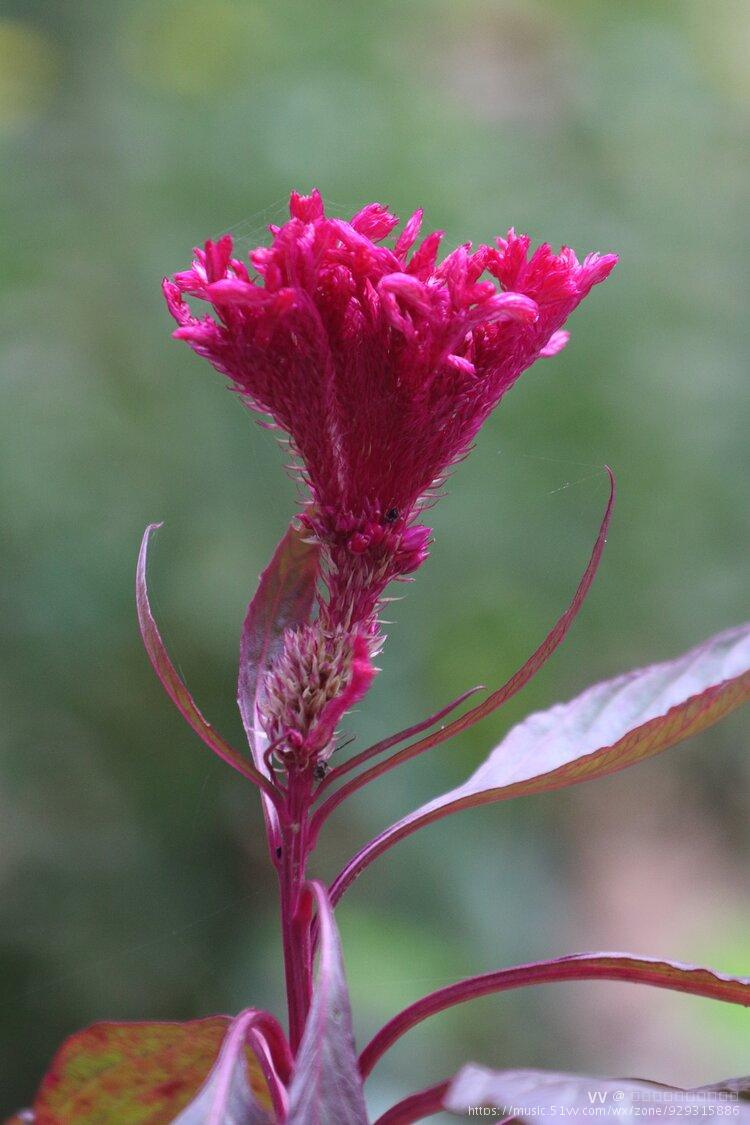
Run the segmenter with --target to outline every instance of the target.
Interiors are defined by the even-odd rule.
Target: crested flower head
[[[197,251],[191,268],[164,282],[165,299],[179,327],[174,333],[228,377],[247,403],[287,434],[310,495],[304,521],[325,550],[332,625],[369,620],[386,583],[419,568],[427,553],[429,530],[415,522],[451,465],[466,454],[483,421],[526,368],[540,357],[554,355],[568,340],[563,323],[591,288],[609,274],[617,257],[590,255],[580,262],[568,247],[556,254],[545,244],[529,254],[529,239],[511,230],[493,246],[464,244],[438,262],[442,232],[432,232],[418,244],[422,213],[417,211],[394,239],[390,239],[399,220],[379,204],[369,204],[348,221],[326,216],[319,192],[291,196],[289,222],[271,227],[272,243],[249,253],[249,266],[235,257],[229,234]],[[213,315],[195,316],[186,297],[209,302]]]

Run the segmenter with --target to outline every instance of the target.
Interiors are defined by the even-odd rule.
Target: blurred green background
[[[283,219],[289,189],[319,186],[337,215],[377,198],[405,216],[420,204],[451,241],[487,240],[511,224],[543,240],[622,254],[622,264],[573,319],[569,349],[526,375],[493,418],[436,512],[434,556],[394,611],[382,672],[367,706],[348,723],[360,746],[424,715],[474,682],[499,683],[527,656],[567,602],[585,562],[606,496],[605,460],[616,469],[621,493],[603,568],[565,648],[504,713],[359,795],[330,822],[315,868],[327,878],[369,834],[470,771],[513,720],[627,667],[672,655],[743,616],[747,557],[747,168],[750,8],[744,0],[501,0],[262,3],[257,0],[5,0],[0,27],[2,394],[3,663],[0,798],[0,1111],[27,1104],[58,1043],[78,1027],[103,1018],[183,1018],[250,1005],[282,1006],[275,894],[254,793],[208,754],[171,707],[149,669],[136,629],[132,587],[136,550],[145,523],[164,519],[151,568],[155,607],[171,650],[206,715],[239,746],[242,735],[233,700],[238,633],[246,600],[295,506],[273,435],[258,429],[209,366],[172,340],[158,282],[188,261],[192,245],[232,228],[243,251],[264,240],[266,223]],[[675,957],[749,971],[748,794],[750,775],[740,716],[689,745],[605,782],[457,816],[398,846],[354,886],[339,911],[360,1041],[401,1004],[460,975],[524,959],[600,947]],[[487,999],[415,1030],[383,1062],[372,1083],[372,1108],[447,1075],[463,1060],[634,1075],[689,1085],[748,1070],[750,1020],[744,1011],[633,986],[569,984]]]

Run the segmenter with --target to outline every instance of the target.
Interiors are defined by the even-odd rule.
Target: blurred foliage
[[[378,198],[405,214],[420,204],[451,241],[488,239],[511,224],[556,243],[621,252],[619,270],[574,319],[568,351],[528,373],[491,422],[434,514],[434,556],[395,613],[383,671],[366,708],[350,722],[361,743],[414,720],[473,682],[497,683],[526,656],[566,603],[585,561],[606,494],[605,459],[619,474],[620,498],[601,576],[564,649],[506,713],[357,797],[330,824],[317,867],[327,876],[367,833],[465,775],[512,720],[630,665],[669,656],[741,617],[748,543],[746,349],[748,6],[745,0],[410,0],[406,1],[104,0],[6,0],[0,27],[0,229],[5,243],[2,300],[3,624],[0,871],[2,881],[0,1111],[28,1102],[60,1038],[97,1018],[184,1018],[256,1004],[282,1007],[275,901],[255,796],[202,748],[171,708],[149,670],[136,630],[131,582],[139,536],[150,519],[166,520],[153,563],[154,600],[166,638],[205,713],[240,746],[233,686],[239,625],[257,576],[295,507],[272,434],[257,429],[212,371],[171,338],[158,280],[188,260],[191,245],[231,227],[246,251],[283,212],[288,189],[318,185],[340,215]],[[691,745],[607,782],[464,815],[398,846],[352,889],[340,912],[360,1037],[399,1004],[462,973],[598,944],[748,970],[747,764],[738,717]],[[412,1033],[384,1063],[373,1084],[374,1102],[445,1076],[462,1060],[640,1074],[676,1084],[704,1082],[747,1069],[748,1018],[700,1001],[614,985],[564,986],[489,999]]]

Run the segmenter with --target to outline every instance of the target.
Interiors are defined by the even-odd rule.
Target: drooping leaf
[[[252,1088],[248,1066],[247,1047],[252,1043],[253,1026],[260,1014],[251,1008],[237,1016],[232,1022],[223,1042],[217,1059],[199,1092],[174,1120],[173,1125],[273,1125],[274,1119],[258,1101]]]
[[[60,1048],[40,1086],[34,1105],[35,1125],[100,1125],[104,1122],[115,1122],[119,1125],[168,1125],[195,1095],[213,1065],[230,1022],[227,1017],[219,1016],[188,1022],[98,1023],[72,1036]],[[260,1105],[265,1107],[270,1104],[267,1090],[256,1059],[248,1057],[250,1085]]]
[[[567,981],[594,980],[620,981],[657,987],[750,1007],[750,979],[725,975],[708,968],[652,958],[636,957],[625,953],[581,953],[580,954],[500,969],[461,980],[426,995],[400,1012],[381,1028],[360,1054],[360,1070],[364,1078],[369,1075],[378,1061],[405,1033],[425,1020],[451,1007],[487,995],[527,986]]]
[[[339,1122],[349,1125],[367,1125],[368,1120],[355,1048],[350,1005],[344,969],[340,940],[326,891],[319,883],[311,883],[317,901],[320,935],[318,972],[311,1005],[290,1085],[288,1125],[332,1125]]]
[[[281,540],[269,564],[261,575],[256,592],[248,606],[241,637],[238,688],[238,704],[255,765],[259,772],[268,777],[268,772],[263,756],[269,743],[257,718],[262,675],[281,647],[284,630],[308,622],[313,605],[318,574],[318,547],[304,540],[302,533],[292,525]],[[264,794],[263,806],[272,855],[278,841],[278,817],[273,803]]]
[[[269,783],[255,768],[252,763],[234,750],[211,726],[203,716],[171,661],[153,616],[148,596],[147,581],[148,548],[151,536],[162,524],[148,525],[144,534],[139,554],[136,576],[136,600],[139,623],[144,645],[152,665],[170,699],[192,728],[209,748],[233,768],[262,788],[269,789]]]
[[[675,660],[647,667],[596,685],[570,701],[531,716],[513,728],[465,783],[425,804],[379,834],[353,857],[335,880],[330,891],[333,904],[371,861],[420,827],[461,809],[555,789],[610,774],[654,755],[713,724],[750,699],[750,624],[721,633]]]
[[[495,1109],[497,1117],[509,1117],[535,1125],[543,1118],[599,1115],[617,1118],[689,1116],[711,1119],[724,1118],[747,1125],[750,1119],[750,1078],[736,1079],[692,1090],[685,1090],[648,1081],[628,1079],[604,1079],[536,1070],[493,1071],[470,1063],[462,1069],[450,1085],[444,1098],[443,1107],[458,1115],[476,1114],[478,1107]]]

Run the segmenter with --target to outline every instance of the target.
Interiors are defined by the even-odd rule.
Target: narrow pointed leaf
[[[261,575],[257,590],[248,607],[241,636],[238,687],[238,704],[255,765],[259,772],[268,777],[263,755],[268,743],[258,719],[259,693],[263,675],[280,648],[285,629],[295,627],[308,621],[313,605],[318,574],[318,547],[304,540],[301,532],[290,526],[278,546],[268,566]],[[264,795],[263,804],[270,846],[273,854],[278,838],[278,818],[273,803]]]
[[[259,786],[272,792],[267,779],[260,774],[252,764],[230,746],[211,726],[203,716],[170,659],[154,618],[148,597],[147,574],[148,548],[151,536],[162,525],[157,523],[148,526],[144,534],[139,554],[136,577],[136,598],[139,623],[144,645],[152,665],[170,699],[191,727],[208,747],[229,765]]]
[[[195,1095],[213,1065],[230,1022],[227,1017],[217,1017],[187,1022],[98,1023],[72,1036],[60,1048],[40,1086],[34,1105],[35,1125],[98,1125],[102,1122],[116,1122],[120,1125],[168,1125]],[[259,1104],[264,1107],[269,1105],[268,1093],[256,1059],[248,1058],[250,1085]]]
[[[610,494],[591,555],[571,602],[542,642],[521,667],[499,688],[493,691],[481,702],[458,717],[347,782],[331,795],[313,816],[313,837],[338,805],[350,795],[385,773],[447,740],[453,738],[505,704],[526,685],[547,661],[566,636],[586,597],[599,567],[615,502],[616,490],[615,478],[610,469],[606,467],[610,485]]]
[[[596,685],[570,701],[532,715],[510,731],[485,762],[463,784],[414,811],[382,832],[352,858],[331,886],[331,898],[335,904],[354,879],[376,857],[419,828],[460,809],[565,787],[613,773],[654,755],[713,724],[750,699],[750,624],[721,633],[675,660],[641,669]]]
[[[458,1115],[476,1115],[478,1107],[494,1110],[497,1117],[506,1117],[536,1125],[540,1118],[590,1116],[594,1115],[630,1119],[642,1117],[663,1118],[678,1117],[725,1118],[746,1125],[750,1120],[750,1078],[728,1080],[709,1087],[687,1090],[643,1080],[625,1079],[607,1079],[533,1070],[494,1071],[470,1063],[460,1071],[449,1087],[443,1102],[444,1108]]]
[[[424,996],[393,1017],[374,1037],[360,1055],[360,1069],[363,1077],[367,1077],[383,1054],[408,1031],[425,1020],[451,1007],[487,995],[538,984],[583,980],[604,980],[643,984],[750,1007],[750,979],[725,975],[708,968],[652,958],[637,957],[625,953],[605,953],[580,954],[496,970],[461,980]]]
[[[472,696],[485,689],[482,685],[478,685],[464,692],[438,711],[410,727],[400,731],[368,747],[329,772],[318,787],[316,795],[320,794],[343,776],[362,765],[373,757],[380,755],[395,745],[435,725]]]
[[[197,1095],[174,1120],[173,1125],[273,1125],[274,1119],[258,1101],[253,1090],[248,1065],[247,1048],[253,1025],[258,1019],[259,1013],[251,1009],[237,1016],[230,1025],[215,1063]]]
[[[332,1125],[339,1122],[349,1125],[367,1125],[368,1121],[353,1035],[351,1012],[340,941],[327,893],[320,883],[311,883],[317,902],[320,936],[318,973],[312,1001],[290,1086],[288,1125]]]

